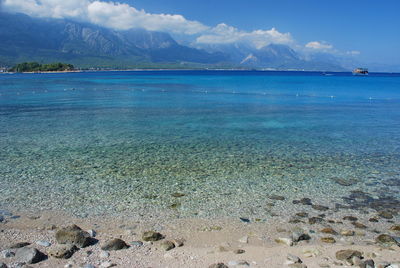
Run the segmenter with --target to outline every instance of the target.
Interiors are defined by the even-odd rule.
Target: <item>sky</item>
[[[177,39],[188,40],[196,44],[221,44],[246,43],[257,48],[273,43],[285,44],[305,53],[318,52],[330,53],[344,57],[351,57],[365,62],[400,65],[400,0],[366,0],[360,1],[338,0],[331,1],[319,0],[167,0],[120,0],[116,2],[105,0],[0,0],[2,9],[9,12],[21,12],[36,17],[66,18],[89,22],[118,30],[124,30],[135,28],[169,32]]]

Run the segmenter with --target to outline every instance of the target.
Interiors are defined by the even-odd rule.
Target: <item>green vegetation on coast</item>
[[[70,64],[58,62],[59,63],[41,64],[40,64],[36,62],[25,62],[16,65],[8,71],[13,72],[49,72],[72,71],[74,70],[74,66]]]

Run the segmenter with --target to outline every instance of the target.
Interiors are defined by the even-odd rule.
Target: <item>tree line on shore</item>
[[[35,62],[25,62],[16,65],[10,69],[8,70],[11,72],[42,72],[63,71],[70,71],[74,70],[74,66],[72,64],[62,63],[61,62],[46,64],[42,64]]]

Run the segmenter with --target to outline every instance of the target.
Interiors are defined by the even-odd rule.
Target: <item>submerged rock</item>
[[[362,229],[366,229],[367,227],[367,226],[361,223],[357,222],[352,222],[353,225],[357,228]]]
[[[268,199],[274,200],[281,201],[285,200],[285,197],[283,196],[276,195],[272,195],[268,197],[270,198]]]
[[[343,220],[352,221],[354,222],[358,220],[358,218],[353,216],[347,216],[343,217]]]
[[[147,231],[143,233],[142,238],[145,241],[157,241],[163,239],[164,237],[161,233],[153,231]]]
[[[346,236],[354,236],[355,234],[356,233],[352,230],[341,230],[340,233],[341,235]]]
[[[61,229],[56,232],[56,241],[60,244],[72,244],[80,248],[88,246],[91,244],[91,238],[89,233],[82,230],[81,228],[76,225],[72,225]]]
[[[390,227],[390,230],[393,231],[400,231],[400,225],[394,225]]]
[[[399,245],[398,241],[393,237],[389,235],[385,234],[382,234],[377,237],[376,237],[375,241],[380,244],[382,244],[386,246],[397,245],[395,244]]]
[[[125,241],[124,241],[120,239],[113,239],[108,241],[100,248],[103,250],[109,251],[114,250],[118,250],[125,249],[129,248],[129,245],[126,244]]]
[[[316,210],[323,211],[329,210],[329,207],[324,206],[320,205],[312,205],[312,208]]]
[[[387,219],[391,219],[393,218],[393,214],[391,212],[387,211],[381,211],[378,213],[379,217]]]

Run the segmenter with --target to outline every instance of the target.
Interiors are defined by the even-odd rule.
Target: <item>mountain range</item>
[[[123,31],[118,31],[90,24],[60,19],[33,18],[23,14],[14,14],[1,12],[0,17],[0,66],[11,66],[19,62],[32,61],[43,63],[60,61],[70,63],[81,68],[97,67],[102,68],[263,68],[338,71],[346,70],[339,62],[322,56],[318,56],[306,58],[288,46],[279,44],[270,44],[264,47],[257,49],[241,44],[213,45],[182,45],[175,41],[168,33],[134,29]]]

